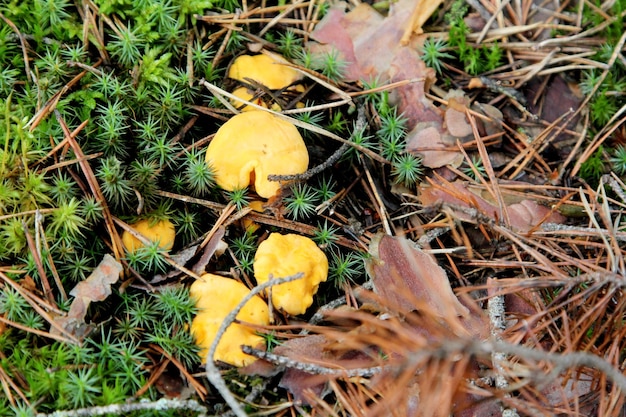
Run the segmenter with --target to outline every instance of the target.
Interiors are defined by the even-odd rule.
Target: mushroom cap
[[[295,316],[304,313],[313,302],[313,297],[317,292],[320,282],[326,281],[328,273],[328,259],[322,250],[316,245],[314,241],[306,237],[294,234],[287,234],[271,233],[267,239],[260,244],[255,255],[253,266],[256,280],[260,284],[269,280],[270,274],[274,278],[282,278],[301,272],[305,275],[302,278],[272,287],[271,293],[273,306]]]
[[[169,220],[165,219],[154,222],[148,219],[143,219],[129,226],[152,242],[159,241],[159,247],[166,251],[171,249],[173,247],[175,238],[175,229],[173,223]],[[145,246],[140,240],[135,237],[128,231],[124,231],[122,235],[122,243],[128,252],[133,252]]]
[[[238,87],[231,93],[235,96],[247,102],[251,102],[264,108],[268,108],[267,103],[260,98],[254,98],[254,94],[249,90],[245,87]],[[249,111],[258,110],[250,105],[246,105],[241,107],[240,111],[244,112]],[[230,99],[231,103],[238,108],[244,103],[238,100]]]
[[[191,332],[195,339],[197,345],[202,348],[200,356],[205,359],[221,325],[225,318],[250,291],[245,285],[236,280],[211,274],[203,274],[201,278],[193,283],[190,288],[190,296],[196,300],[196,307],[200,310],[192,321]],[[233,323],[229,326],[219,342],[213,359],[237,366],[244,366],[254,362],[257,358],[243,353],[240,345],[248,345],[256,347],[264,343],[263,337],[255,333],[253,329],[237,323]],[[244,322],[262,325],[269,325],[269,309],[266,303],[257,295],[248,301],[237,315],[237,319]]]
[[[306,171],[309,160],[307,148],[300,134],[295,126],[265,111],[247,111],[234,116],[222,125],[207,148],[206,162],[214,168],[216,183],[222,188],[229,191],[249,186],[252,177],[254,177],[254,186],[258,195],[264,198],[270,198],[280,190],[280,182],[268,181],[267,176],[272,174],[285,175],[299,174]]]
[[[265,54],[253,55],[242,55],[236,58],[232,63],[228,71],[228,77],[243,82],[247,82],[246,78],[251,79],[265,86],[271,90],[275,90],[284,88],[303,78],[302,74],[290,67],[280,63],[280,57],[275,55],[271,56]]]
[[[238,87],[231,93],[235,96],[242,100],[231,99],[230,102],[242,112],[257,110],[254,106],[244,105],[241,100],[258,105],[264,108],[268,108],[279,113],[282,109],[279,104],[275,102],[269,104],[264,99],[264,97],[254,97],[254,92],[245,87]],[[296,92],[301,92],[304,90],[302,86],[297,86],[292,90]],[[305,106],[301,103],[297,103],[295,107],[300,108]]]

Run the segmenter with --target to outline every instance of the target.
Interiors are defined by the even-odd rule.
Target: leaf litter
[[[122,264],[113,257],[107,254],[98,265],[86,279],[80,282],[70,291],[70,295],[74,296],[67,314],[63,316],[56,317],[55,322],[63,328],[65,332],[74,336],[81,340],[90,332],[93,330],[93,325],[86,322],[86,318],[89,306],[92,302],[105,301],[112,293],[111,286],[118,281],[123,270]],[[52,326],[51,331],[53,334],[58,330]]]
[[[360,307],[326,309],[324,326],[303,327],[316,334],[289,339],[253,366],[284,373],[280,385],[290,391],[295,399],[328,411],[322,399],[334,393],[340,404],[339,415],[498,415],[507,410],[525,415],[524,410],[559,409],[568,414],[582,409],[585,413],[607,405],[607,401],[584,400],[595,390],[610,389],[613,394],[626,387],[611,389],[607,383],[593,384],[593,375],[607,381],[600,371],[602,357],[589,358],[592,365],[577,367],[568,355],[583,347],[582,327],[590,331],[591,317],[582,318],[580,331],[573,328],[574,309],[584,304],[581,298],[560,296],[547,306],[541,287],[561,288],[563,273],[573,267],[598,271],[592,251],[605,249],[598,241],[601,231],[577,238],[573,221],[582,213],[573,188],[551,186],[556,173],[540,155],[550,142],[564,157],[580,119],[566,116],[583,103],[575,89],[557,76],[550,79],[548,96],[566,98],[539,102],[536,82],[523,89],[526,99],[511,95],[515,109],[549,124],[529,126],[517,145],[522,154],[515,160],[499,151],[512,110],[477,101],[462,91],[450,90],[434,103],[428,92],[437,79],[433,70],[425,67],[417,52],[415,36],[410,47],[402,43],[413,1],[395,2],[387,18],[363,2],[347,12],[343,2],[333,6],[311,34],[309,49],[315,53],[336,49],[347,64],[345,81],[376,80],[392,85],[392,98],[408,121],[407,151],[422,157],[425,166],[435,170],[408,199],[427,213],[436,213],[430,223],[414,222],[414,239],[377,234],[370,239],[367,269],[373,291],[353,289]],[[467,152],[478,152],[487,168],[476,183],[459,177],[460,165],[469,163]],[[474,268],[472,275],[489,277],[487,286],[452,288],[450,283],[462,279],[459,269]],[[519,342],[540,352],[546,349],[564,354],[542,364],[515,351]],[[494,328],[494,319],[482,301],[502,297],[504,328]],[[493,359],[497,352],[487,347],[494,336],[503,342],[501,359]],[[445,263],[429,254],[431,242],[442,247]],[[485,373],[508,381],[495,391]],[[582,291],[595,299],[603,283]],[[453,240],[443,243],[436,236],[451,231]],[[473,88],[491,88],[491,79],[485,78]],[[599,309],[592,315],[603,323],[608,317]],[[575,346],[565,340],[572,332],[579,335]],[[586,279],[566,284],[568,294]],[[529,145],[521,140],[530,136],[541,139]],[[532,164],[540,171],[535,175],[526,173]],[[592,200],[597,194],[588,187],[585,192]],[[618,401],[611,409],[614,416],[623,401]],[[461,248],[446,250],[449,243],[460,244]],[[485,145],[493,148],[485,162]],[[515,86],[521,88],[533,77],[528,77]],[[625,304],[620,301],[614,306],[621,311]],[[555,328],[560,319],[569,324]],[[626,202],[612,201],[619,208]],[[500,179],[513,169],[509,179]],[[414,241],[427,242],[419,248]],[[537,277],[532,283],[524,278]]]

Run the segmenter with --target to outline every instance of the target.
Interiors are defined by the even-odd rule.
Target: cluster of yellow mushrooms
[[[258,284],[266,283],[271,277],[275,279],[303,273],[303,277],[293,281],[274,286],[271,291],[271,302],[274,307],[289,314],[296,315],[304,313],[311,305],[320,283],[326,280],[328,272],[328,261],[325,255],[311,239],[300,235],[272,233],[267,239],[260,243],[254,258],[254,275]],[[197,306],[200,310],[192,322],[191,331],[202,350],[199,354],[205,359],[209,348],[216,336],[218,330],[225,318],[250,291],[243,283],[233,279],[211,274],[205,274],[190,287],[190,295],[197,300]],[[230,325],[218,344],[214,359],[237,366],[245,366],[256,359],[243,353],[240,346],[245,345],[258,347],[263,345],[264,340],[253,327],[235,323]],[[263,326],[270,324],[269,307],[261,297],[255,295],[236,316],[238,321]]]
[[[261,198],[271,198],[280,191],[281,183],[267,180],[268,175],[291,175],[305,172],[309,161],[308,152],[303,139],[294,125],[267,111],[245,104],[252,103],[264,108],[280,109],[255,97],[254,92],[243,86],[234,90],[233,95],[246,102],[232,102],[243,111],[234,116],[220,127],[206,151],[206,161],[213,168],[217,185],[228,191],[252,187]],[[303,272],[302,278],[272,287],[270,294],[273,307],[288,314],[295,315],[304,313],[312,304],[320,283],[328,278],[328,261],[326,256],[311,239],[300,235],[272,233],[259,245],[254,258],[254,275],[258,284]],[[190,294],[196,301],[199,311],[192,323],[191,331],[202,350],[200,354],[204,360],[224,319],[249,292],[248,288],[237,280],[213,274],[205,274],[191,285]],[[252,81],[273,90],[302,88],[292,85],[301,78],[301,74],[281,62],[281,58],[270,54],[260,54],[255,56],[244,55],[235,59],[229,69],[228,77],[248,84]],[[241,352],[241,345],[261,346],[264,339],[249,325],[235,323],[230,325],[218,344],[214,359],[237,366],[245,366],[256,359]],[[165,250],[172,249],[174,238],[174,226],[166,220],[150,223],[145,219],[130,226],[147,239],[155,241]],[[264,326],[270,323],[269,306],[260,296],[254,296],[237,315],[238,322]],[[141,246],[141,241],[125,231],[122,238],[126,250],[132,251]]]

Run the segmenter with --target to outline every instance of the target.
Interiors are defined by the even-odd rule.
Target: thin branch
[[[37,417],[83,417],[105,415],[109,414],[122,415],[135,411],[146,410],[150,410],[162,412],[173,410],[186,410],[199,413],[197,417],[206,416],[208,410],[195,400],[183,400],[162,398],[156,401],[143,401],[132,403],[114,404],[70,410],[57,411],[47,414],[38,412]]]
[[[327,375],[350,378],[359,377],[363,378],[367,377],[371,377],[381,372],[383,368],[379,366],[351,369],[330,368],[313,363],[301,362],[288,357],[279,355],[269,352],[244,345],[241,350],[247,354],[251,355],[269,362],[279,367],[295,369],[314,375]]]

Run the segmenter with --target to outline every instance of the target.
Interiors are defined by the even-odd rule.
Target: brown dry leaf
[[[105,299],[112,293],[111,289],[111,285],[118,281],[122,269],[122,265],[110,255],[106,254],[100,263],[85,280],[78,283],[69,293],[77,298],[82,298],[89,302],[94,301],[101,301]]]
[[[457,167],[461,165],[463,161],[463,156],[456,148],[456,138],[444,132],[440,123],[434,122],[419,122],[412,131],[407,134],[407,140],[406,151],[415,154],[422,155],[423,165],[429,168],[439,168],[447,165],[451,165]]]
[[[467,119],[465,113],[458,110],[454,108],[450,107],[445,112],[444,118],[446,126],[451,135],[457,137],[461,138],[472,134],[472,128]]]
[[[377,365],[370,356],[359,350],[347,348],[340,341],[334,340],[338,335],[331,336],[324,334],[314,334],[288,340],[275,348],[272,352],[303,364],[314,364],[324,367],[335,369],[350,369],[365,368]],[[279,386],[286,389],[294,396],[294,400],[308,404],[312,404],[315,399],[323,398],[327,392],[327,383],[337,376],[311,373],[292,368],[285,369],[260,359],[247,366],[239,369],[240,373],[250,375],[273,376],[280,372],[285,371],[279,382]],[[354,332],[359,332],[362,326],[355,324],[355,329],[351,332],[345,333],[345,337],[349,337]]]
[[[326,348],[329,342],[325,335],[316,334],[290,339],[273,349],[273,353],[304,363],[326,363],[333,360],[328,354]],[[286,368],[279,384],[293,394],[295,400],[307,403],[311,395],[321,397],[329,376],[316,375],[295,369]],[[275,375],[284,370],[280,367],[260,359],[251,364],[238,369],[241,374],[250,375],[260,375],[266,377]]]
[[[423,184],[419,186],[419,202],[426,207],[442,204],[447,204],[475,209],[497,222],[503,221],[504,217],[502,210],[498,205],[489,201],[482,197],[480,192],[474,192],[469,184],[461,181],[449,182],[442,184],[435,184],[431,179],[431,184]],[[526,232],[536,227],[541,223],[562,223],[566,220],[561,214],[546,206],[538,204],[529,194],[528,199],[516,197],[517,201],[513,201],[506,205],[510,227],[519,232]],[[465,220],[475,220],[468,214],[457,210],[453,210],[458,218]]]
[[[502,125],[503,115],[498,109],[490,105],[477,102],[472,103],[462,90],[451,90],[446,94],[447,106],[443,106],[443,121],[419,122],[406,136],[406,150],[411,153],[421,155],[425,166],[429,168],[438,168],[448,165],[455,167],[460,166],[464,159],[462,154],[459,150],[457,142],[464,143],[474,139],[472,126],[467,117],[467,109],[471,107],[472,111],[483,115],[487,118],[475,117],[474,120],[478,133],[481,137],[488,136],[495,138],[503,132]]]
[[[311,335],[300,338],[291,339],[283,344],[273,349],[275,353],[286,356],[292,359],[308,363],[324,362],[329,360],[325,347],[328,342],[326,336],[322,335]],[[287,369],[281,379],[279,385],[281,387],[287,389],[293,394],[296,401],[303,401],[308,403],[308,399],[313,395],[317,397],[322,397],[325,385],[328,379],[328,376],[318,375],[314,375],[295,369]]]
[[[204,273],[206,267],[215,254],[219,255],[225,251],[222,248],[225,242],[222,240],[225,234],[226,230],[225,226],[219,226],[213,235],[204,247],[202,255],[198,261],[193,265],[192,269],[195,273],[200,274]]]
[[[422,62],[414,45],[402,45],[402,39],[406,28],[412,26],[411,17],[416,5],[413,0],[401,0],[394,4],[390,15],[384,18],[368,4],[362,3],[349,12],[345,13],[345,4],[339,3],[329,11],[311,34],[312,38],[321,44],[310,44],[310,49],[314,54],[335,49],[347,64],[345,75],[345,81],[369,81],[377,79],[380,83],[410,80],[411,82],[394,90],[394,97],[400,111],[408,120],[407,124],[410,130],[419,122],[432,121],[442,123],[442,114],[425,95],[425,90],[435,79],[435,71]]]
[[[375,290],[381,297],[385,304],[400,312],[408,312],[413,310],[428,309],[429,313],[441,317],[454,333],[460,336],[475,337],[488,336],[489,326],[484,317],[475,310],[471,310],[460,302],[452,290],[446,273],[437,263],[435,259],[418,248],[415,243],[405,238],[378,234],[372,239],[369,252],[371,257],[366,263],[366,269],[373,281]]]
[[[179,265],[185,265],[195,256],[198,249],[199,245],[194,245],[189,247],[188,247],[181,250],[175,254],[169,255],[172,261]],[[156,284],[171,278],[181,275],[181,271],[177,269],[172,270],[162,274],[157,274],[148,282],[151,284]]]
[[[69,293],[75,297],[70,306],[68,314],[64,317],[58,317],[54,320],[63,327],[67,333],[71,334],[81,339],[90,331],[91,327],[86,324],[85,319],[89,305],[93,301],[101,301],[107,298],[112,292],[111,285],[117,282],[123,269],[122,265],[114,258],[110,255],[106,254],[100,263],[85,280],[78,283]],[[53,326],[50,333],[58,334],[58,331]]]
[[[579,415],[594,415],[593,408],[590,404],[584,405],[584,399],[592,393],[594,389],[594,382],[592,377],[581,375],[580,379],[567,378],[559,377],[542,388],[541,392],[549,403],[562,409],[573,408],[571,404],[579,403],[583,407],[580,407]]]

